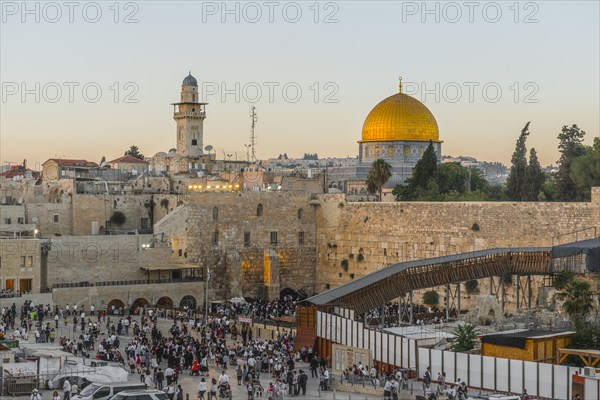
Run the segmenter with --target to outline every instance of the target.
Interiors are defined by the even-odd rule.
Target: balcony
[[[197,111],[191,112],[193,111],[190,111],[186,112],[175,112],[174,114],[174,118],[206,118],[206,113],[203,111]]]

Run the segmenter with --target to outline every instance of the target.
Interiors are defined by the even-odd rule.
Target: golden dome
[[[426,106],[414,98],[410,96],[400,92],[385,99],[375,106],[368,115],[363,125],[361,142],[386,141],[430,141],[439,142],[439,132],[437,123],[433,115]]]

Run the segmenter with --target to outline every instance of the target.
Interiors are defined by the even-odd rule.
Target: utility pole
[[[252,150],[252,160],[256,162],[256,156],[255,152],[256,142],[255,128],[257,120],[257,116],[256,109],[253,105],[250,109],[251,125],[251,141],[250,145]]]
[[[205,326],[207,326],[208,322],[208,308],[209,310],[208,303],[208,293],[209,283],[211,276],[210,269],[211,268],[207,267],[207,275],[205,289]]]

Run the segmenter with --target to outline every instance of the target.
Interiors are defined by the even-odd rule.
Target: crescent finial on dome
[[[402,76],[399,76],[399,93],[402,93]]]

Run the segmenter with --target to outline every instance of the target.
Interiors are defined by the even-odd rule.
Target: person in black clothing
[[[157,384],[159,390],[162,390],[163,388],[164,374],[161,368],[159,368],[156,376]]]
[[[311,377],[314,378],[318,378],[318,374],[317,370],[319,365],[319,362],[317,357],[316,355],[311,359],[310,364]]]
[[[299,370],[300,374],[298,378],[298,383],[299,387],[302,392],[302,396],[306,394],[306,390],[308,378],[307,374],[302,370]]]

